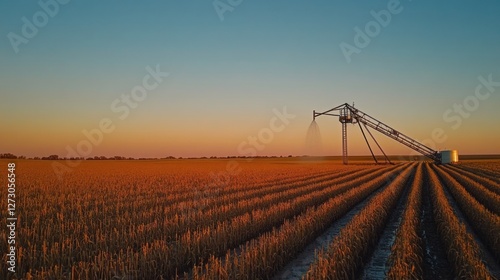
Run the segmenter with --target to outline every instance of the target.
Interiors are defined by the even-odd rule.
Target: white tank
[[[442,164],[457,163],[459,160],[458,151],[456,150],[443,150],[445,151],[441,151],[441,162]]]

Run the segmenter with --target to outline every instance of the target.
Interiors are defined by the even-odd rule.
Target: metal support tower
[[[317,117],[323,115],[339,117],[339,120],[342,124],[342,147],[343,163],[348,165],[347,133],[347,123],[356,124],[363,124],[370,135],[384,155],[387,161],[390,163],[389,159],[369,130],[368,127],[374,129],[387,136],[435,161],[436,162],[441,163],[441,154],[438,152],[411,138],[387,125],[354,107],[346,103],[343,104],[324,112],[318,113],[313,110],[313,120]],[[359,126],[375,161],[378,162],[372,151],[367,139],[360,125]]]
[[[342,152],[343,158],[343,164],[346,165],[348,164],[348,157],[347,138],[347,123],[343,122],[342,125],[342,148],[343,154]]]
[[[347,135],[347,124],[352,122],[353,121],[350,110],[347,108],[343,108],[338,112],[340,113],[339,118],[339,120],[342,124],[342,146],[343,154],[342,152],[343,158],[343,164],[347,165],[348,163],[348,156]]]

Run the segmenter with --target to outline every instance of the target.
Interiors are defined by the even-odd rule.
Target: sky
[[[460,154],[500,154],[499,108],[500,104],[500,3],[494,0],[476,1],[351,1],[303,0],[129,1],[88,1],[66,0],[10,1],[0,3],[0,153],[12,153],[29,157],[52,155],[159,157],[169,156],[184,157],[242,155],[300,155],[308,153],[305,141],[313,110],[324,111],[347,102],[409,136],[438,150],[457,149]],[[341,126],[336,118],[323,116],[317,120],[322,139],[322,155],[341,155]],[[369,152],[357,126],[349,126],[349,154],[364,155]],[[388,154],[410,154],[412,150],[375,132],[373,133]]]

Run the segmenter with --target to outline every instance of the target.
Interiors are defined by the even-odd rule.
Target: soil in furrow
[[[391,248],[395,240],[397,231],[401,223],[402,217],[415,176],[413,173],[406,183],[404,191],[399,199],[397,207],[393,211],[376,247],[365,265],[364,270],[361,276],[361,279],[383,279],[387,272],[387,261],[391,253]]]
[[[424,259],[423,263],[424,279],[452,279],[453,272],[450,264],[447,258],[445,248],[440,239],[435,222],[433,212],[433,208],[430,196],[430,179],[426,169],[423,169],[424,175],[422,194],[423,195],[422,200],[423,202],[421,216],[421,224],[420,235],[422,239],[424,247]]]
[[[480,253],[483,262],[486,266],[490,272],[496,279],[500,279],[500,266],[498,262],[490,250],[484,244],[479,236],[475,232],[472,226],[464,215],[446,186],[440,177],[438,176],[440,180],[440,183],[443,187],[444,192],[447,198],[449,203],[460,222],[465,225],[467,232],[472,235],[478,246],[481,252]]]
[[[318,237],[301,252],[293,261],[289,262],[285,268],[273,277],[274,280],[287,279],[302,279],[315,259],[315,253],[320,250],[327,247],[345,226],[350,222],[353,217],[363,209],[370,200],[388,186],[383,186],[371,194],[364,200],[358,204],[345,215],[330,226],[323,234]]]
[[[500,184],[500,175],[495,172],[492,171],[492,170],[480,168],[476,166],[462,165],[458,165],[457,168],[468,171],[481,176],[485,176],[484,177],[496,182],[499,184]]]
[[[353,208],[345,215],[334,223],[322,234],[312,242],[293,260],[287,264],[285,268],[275,275],[273,279],[277,280],[280,279],[301,279],[306,273],[310,266],[314,261],[316,256],[315,253],[320,250],[327,247],[340,232],[351,220],[357,214],[361,211],[370,200],[387,187],[387,185],[378,189],[371,194],[364,200]],[[398,174],[405,170],[401,169]],[[393,171],[391,169],[387,172]]]
[[[463,176],[468,178],[480,184],[486,188],[487,189],[495,193],[500,195],[500,184],[495,181],[488,178],[487,177],[476,174],[464,169],[451,166],[447,166],[443,169],[446,170],[455,171]]]

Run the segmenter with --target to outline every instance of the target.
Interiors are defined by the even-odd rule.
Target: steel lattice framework
[[[441,154],[425,145],[415,140],[393,128],[356,108],[352,105],[345,103],[343,104],[331,109],[320,113],[313,111],[313,121],[316,117],[324,115],[339,117],[339,120],[342,124],[342,149],[343,163],[348,165],[347,132],[347,124],[358,124],[360,129],[367,144],[374,160],[378,163],[376,158],[369,143],[363,128],[363,126],[382,152],[387,162],[391,163],[389,159],[368,128],[371,128],[391,138],[431,159],[438,163],[441,163]]]

